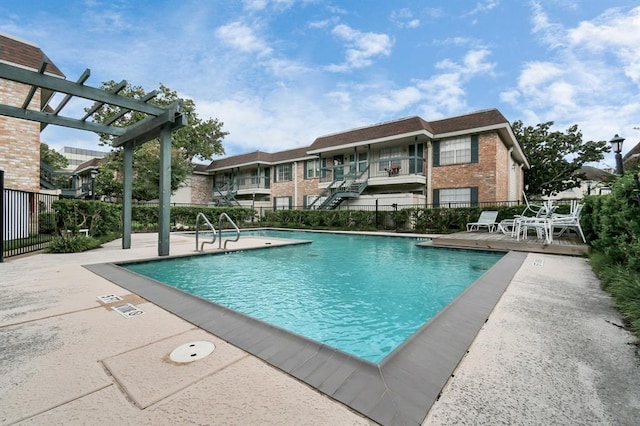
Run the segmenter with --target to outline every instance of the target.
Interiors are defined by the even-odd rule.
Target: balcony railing
[[[259,189],[270,189],[270,178],[266,176],[252,176],[246,177],[237,177],[228,181],[220,182],[216,183],[216,187],[220,192],[227,191],[237,191]]]
[[[412,156],[410,157],[397,157],[379,160],[373,160],[368,163],[370,172],[369,178],[394,178],[400,176],[419,175],[423,175],[424,171],[424,158]],[[341,180],[357,171],[354,163],[349,164],[332,166],[321,168],[321,172],[320,183],[331,182],[335,180]],[[368,166],[364,163],[360,163],[359,167],[362,171]]]

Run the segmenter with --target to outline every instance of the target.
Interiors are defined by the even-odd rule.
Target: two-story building
[[[416,116],[318,137],[310,146],[274,153],[255,152],[214,160],[206,170],[213,177],[214,201],[221,204],[270,205],[276,208],[309,208],[330,209],[342,205],[357,208],[376,204],[406,206],[435,205],[448,206],[510,201],[520,201],[523,184],[523,173],[529,166],[507,119],[496,108],[429,122]]]

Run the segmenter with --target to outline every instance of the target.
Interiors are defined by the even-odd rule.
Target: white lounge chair
[[[496,220],[498,215],[498,211],[483,211],[480,216],[477,222],[467,223],[466,228],[468,232],[481,230],[479,228],[486,227],[489,232],[494,232],[498,224],[497,224]]]

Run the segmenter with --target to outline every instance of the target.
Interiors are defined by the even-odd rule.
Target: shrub
[[[100,246],[100,242],[93,238],[82,235],[70,235],[66,236],[60,236],[52,239],[47,249],[47,252],[52,253],[75,253],[93,249]]]

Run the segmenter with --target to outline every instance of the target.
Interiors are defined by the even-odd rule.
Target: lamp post
[[[611,145],[615,153],[615,157],[616,163],[615,173],[619,175],[623,175],[623,168],[621,152],[622,150],[622,145],[625,139],[616,134],[609,142]]]
[[[95,194],[95,180],[97,176],[98,172],[96,169],[91,169],[90,173],[91,183],[91,197],[94,201],[96,199]]]

